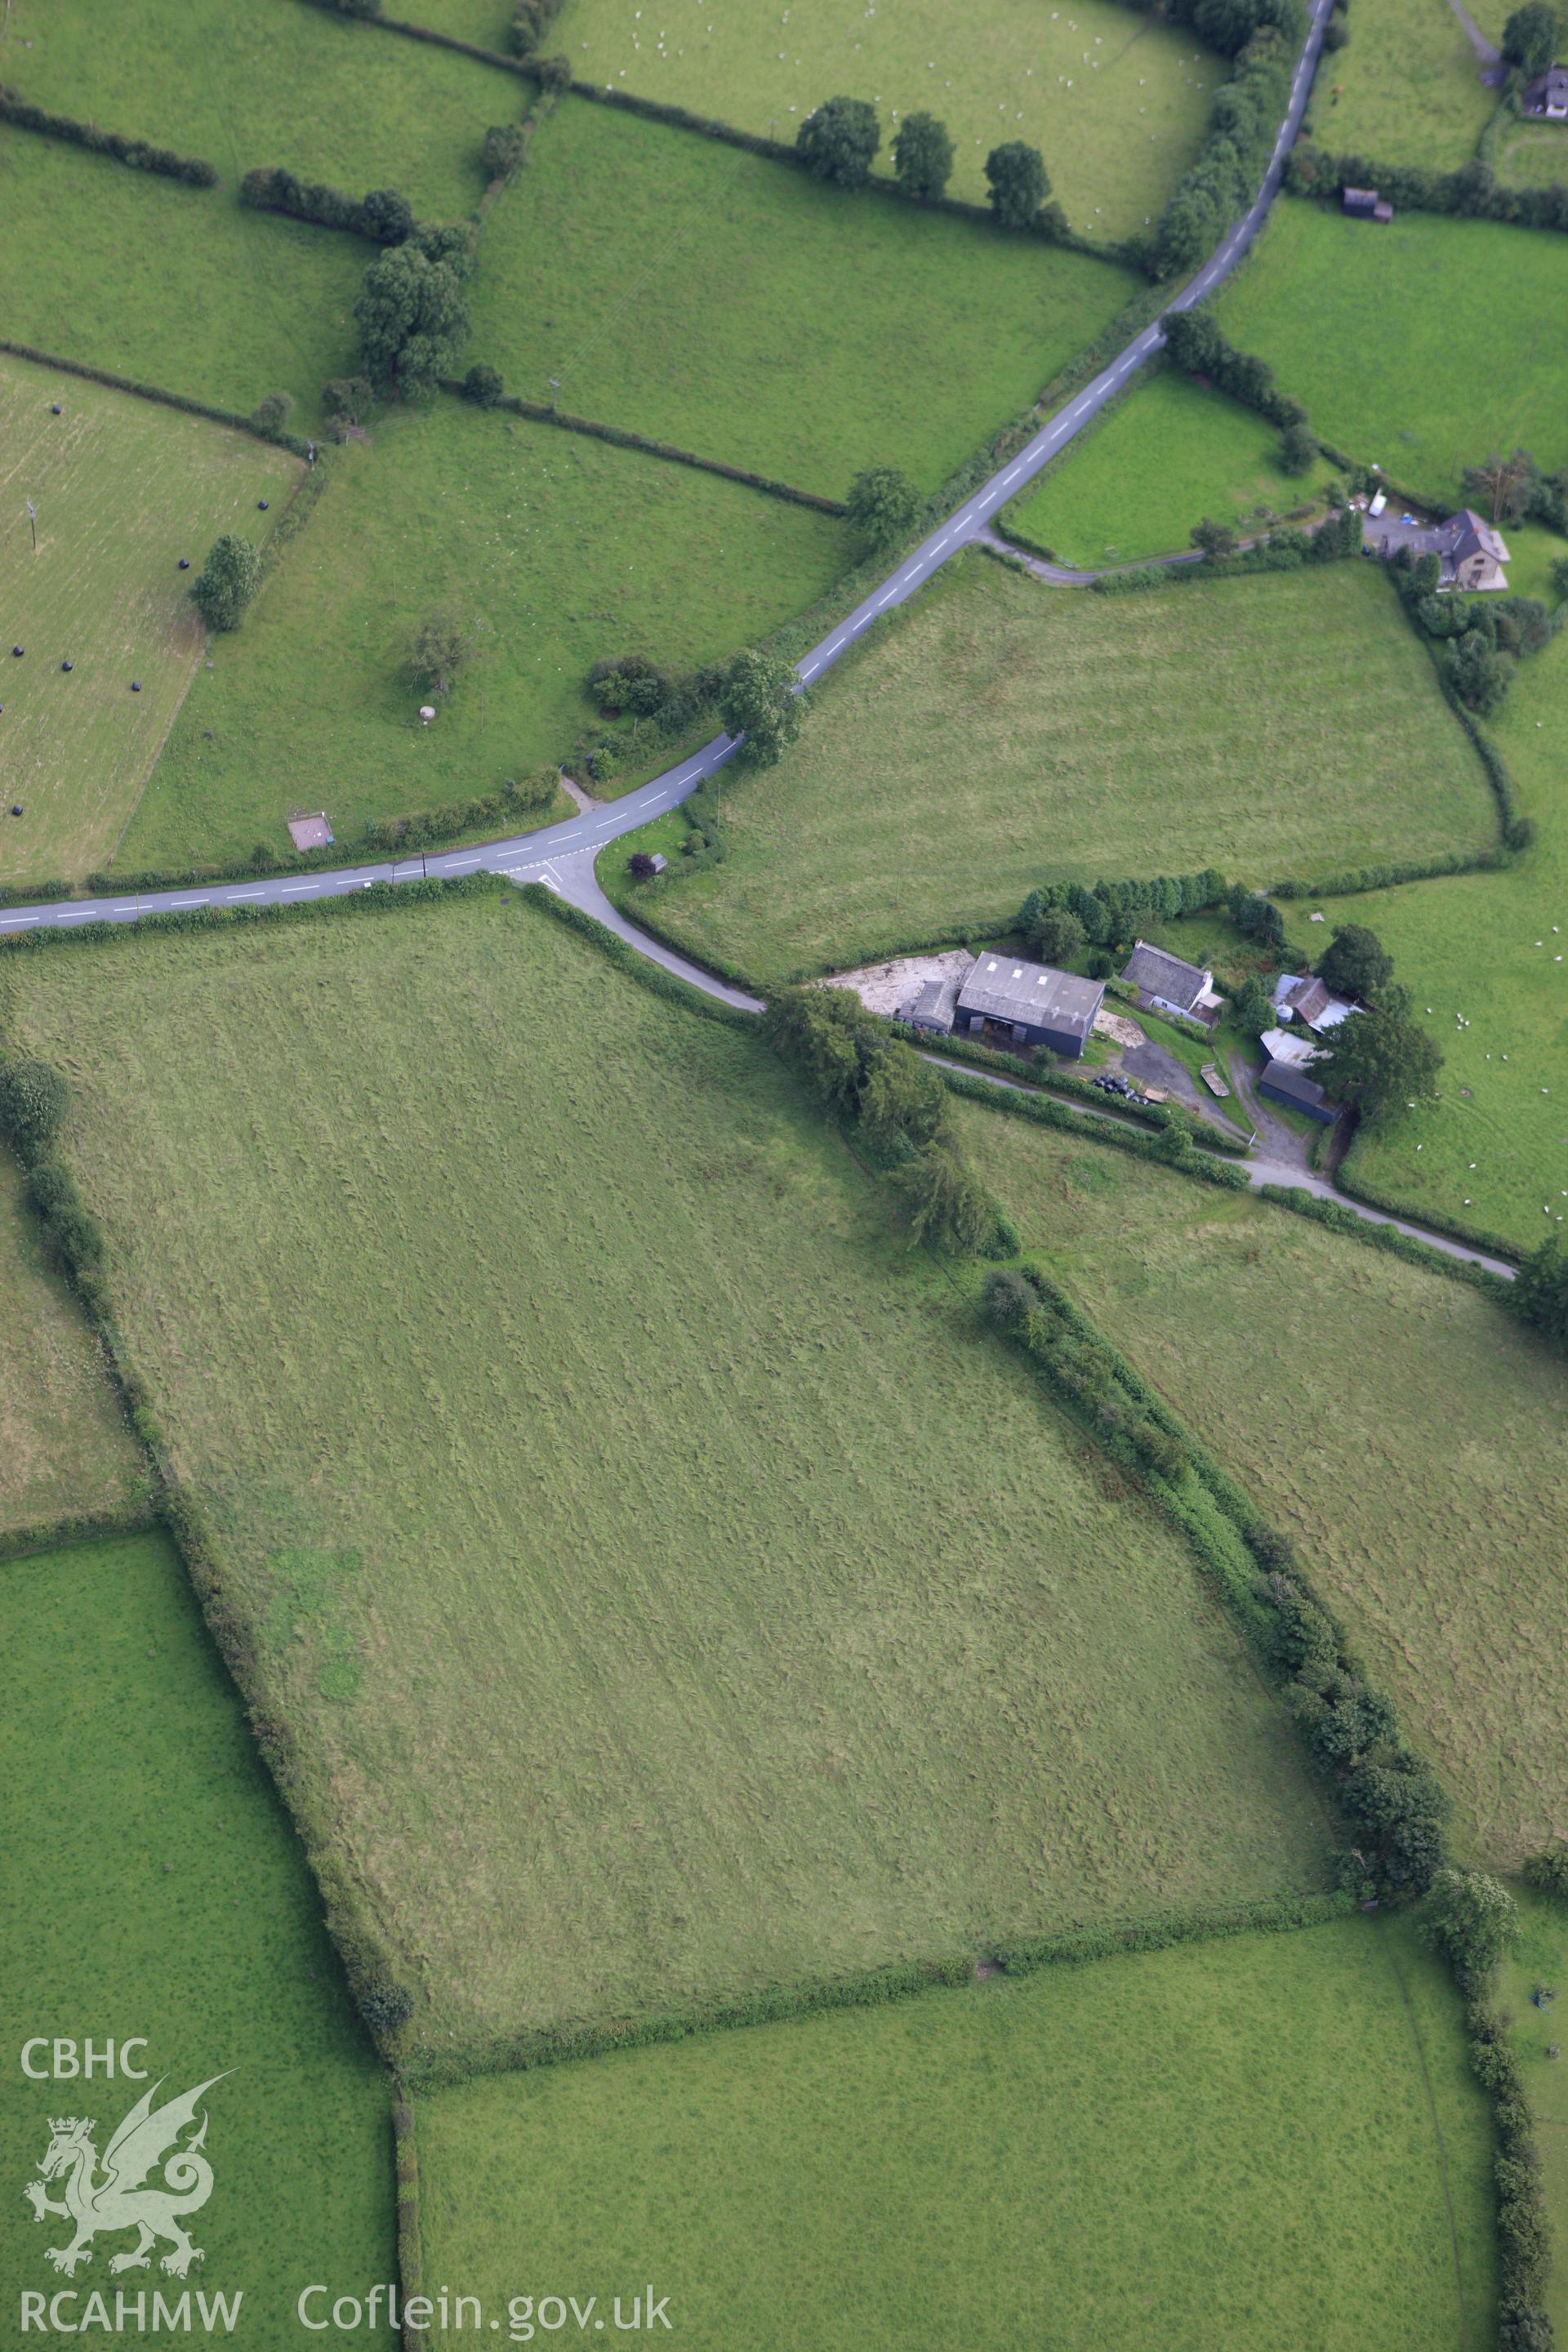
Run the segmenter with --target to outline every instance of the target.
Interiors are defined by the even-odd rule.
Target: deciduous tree
[[[804,716],[797,677],[791,665],[781,656],[753,648],[739,653],[731,662],[718,700],[719,713],[728,732],[745,735],[741,756],[752,766],[772,767],[799,735]]]
[[[919,488],[899,467],[879,465],[863,469],[850,483],[847,503],[847,518],[852,529],[876,551],[897,543],[909,534],[920,514],[922,501]]]
[[[954,163],[953,144],[943,122],[928,112],[918,111],[904,117],[894,138],[892,150],[898,184],[909,195],[926,200],[940,197],[946,188]]]
[[[1370,927],[1354,923],[1335,925],[1330,943],[1318,961],[1317,972],[1330,987],[1349,997],[1373,1002],[1393,978],[1394,961]]]
[[[1527,0],[1527,4],[1515,10],[1506,22],[1501,47],[1503,57],[1529,79],[1548,70],[1563,41],[1563,26],[1557,11],[1543,0]]]
[[[1331,1029],[1314,1061],[1311,1072],[1333,1099],[1357,1106],[1365,1117],[1373,1118],[1389,1106],[1435,1100],[1443,1055],[1427,1033],[1407,1016],[1375,1008],[1350,1017]]]
[[[237,627],[245,609],[254,594],[260,577],[259,555],[249,541],[237,534],[224,534],[213,543],[201,573],[189,592],[209,629],[226,632]]]
[[[984,170],[989,187],[989,200],[997,221],[1009,227],[1025,228],[1034,226],[1050,192],[1050,183],[1039,151],[1020,141],[1010,141],[994,147],[986,157]]]
[[[472,653],[472,634],[449,605],[431,610],[416,626],[410,643],[409,665],[416,685],[424,690],[447,694]]]
[[[867,101],[837,95],[824,102],[799,126],[795,146],[814,177],[849,188],[862,186],[870,175],[873,160],[880,146],[880,131],[874,107]]]
[[[433,260],[414,243],[394,247],[369,264],[354,309],[364,369],[374,383],[395,396],[418,398],[432,394],[439,376],[450,369],[468,331],[461,267],[453,259]]]

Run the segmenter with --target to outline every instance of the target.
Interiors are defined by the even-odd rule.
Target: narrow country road
[[[0,910],[0,939],[41,927],[71,927],[92,921],[134,922],[143,916],[216,907],[298,904],[384,883],[491,872],[517,882],[542,882],[590,914],[646,957],[725,1003],[759,1011],[761,1000],[722,982],[652,938],[621,914],[597,885],[594,863],[601,848],[679,803],[732,756],[740,739],[721,734],[679,764],[610,805],[591,804],[553,826],[479,847],[285,877],[141,894],[135,892]],[[796,664],[803,688],[834,665],[879,615],[909,597],[959,551],[989,533],[994,514],[1079,434],[1164,341],[1157,325],[1151,325],[1067,405],[1043,425],[1026,446],[908,555],[902,564]],[[1255,204],[1168,308],[1188,310],[1224,281],[1250,246],[1272,205],[1310,94],[1332,0],[1312,0],[1310,26],[1293,79],[1290,102]],[[1511,1279],[1515,1269],[1484,1254],[1348,1199],[1323,1180],[1273,1159],[1246,1163],[1252,1184],[1298,1184],[1374,1223],[1387,1223],[1448,1254]]]
[[[667,965],[673,960],[616,915],[593,881],[593,858],[607,841],[628,833],[682,800],[732,756],[739,739],[721,734],[679,765],[611,804],[589,809],[550,827],[479,848],[229,885],[47,904],[0,911],[0,938],[19,929],[100,919],[132,922],[142,916],[210,905],[277,904],[334,895],[370,884],[486,870],[549,884]],[[1020,455],[977,490],[796,665],[803,688],[834,665],[878,616],[913,593],[934,572],[986,530],[994,513],[1085,428],[1164,341],[1157,324],[1149,327],[1037,432]],[[1312,0],[1310,26],[1293,78],[1290,100],[1255,204],[1167,308],[1189,309],[1224,281],[1250,246],[1272,205],[1308,100],[1332,0]],[[703,975],[697,982],[730,1002],[754,1002]]]

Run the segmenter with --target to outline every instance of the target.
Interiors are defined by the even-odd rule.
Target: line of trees
[[[796,134],[795,150],[814,177],[845,188],[865,186],[881,145],[881,127],[873,103],[839,94],[822,102],[801,124]],[[1050,202],[1050,182],[1040,151],[1020,141],[1008,141],[989,151],[984,168],[993,215],[1004,226],[1056,236],[1065,232],[1067,225],[1059,206]],[[892,142],[895,183],[904,194],[919,201],[934,201],[944,194],[954,163],[954,145],[943,121],[922,110],[903,119]]]

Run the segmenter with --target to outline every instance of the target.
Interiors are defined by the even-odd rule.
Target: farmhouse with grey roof
[[[1016,1043],[1044,1045],[1061,1055],[1079,1057],[1104,996],[1104,984],[998,952],[982,951],[957,994],[955,1027],[981,1034],[989,1021],[1008,1026]]]
[[[1363,523],[1363,546],[1387,560],[1401,545],[1409,547],[1415,558],[1433,552],[1439,558],[1439,590],[1458,588],[1480,593],[1505,591],[1508,584],[1502,566],[1511,560],[1508,547],[1499,532],[1474,510],[1467,509],[1439,523],[1426,525],[1408,518],[1397,523],[1388,515],[1374,522],[1369,516]]]
[[[1527,114],[1544,117],[1553,121],[1568,121],[1568,66],[1554,63],[1549,69],[1528,83],[1521,95],[1521,110]]]
[[[1200,1020],[1220,1002],[1213,993],[1211,972],[1139,940],[1121,976],[1123,982],[1136,988],[1142,1000],[1157,1008]]]

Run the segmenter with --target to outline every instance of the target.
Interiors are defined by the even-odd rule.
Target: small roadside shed
[[[1080,1057],[1104,996],[1104,984],[998,952],[984,951],[978,956],[957,995],[953,1027],[974,1034],[983,1033],[988,1021],[1009,1028],[1015,1044],[1044,1045],[1061,1056]]]
[[[1394,217],[1392,205],[1380,197],[1376,190],[1346,187],[1342,192],[1342,209],[1349,216],[1386,223]]]

